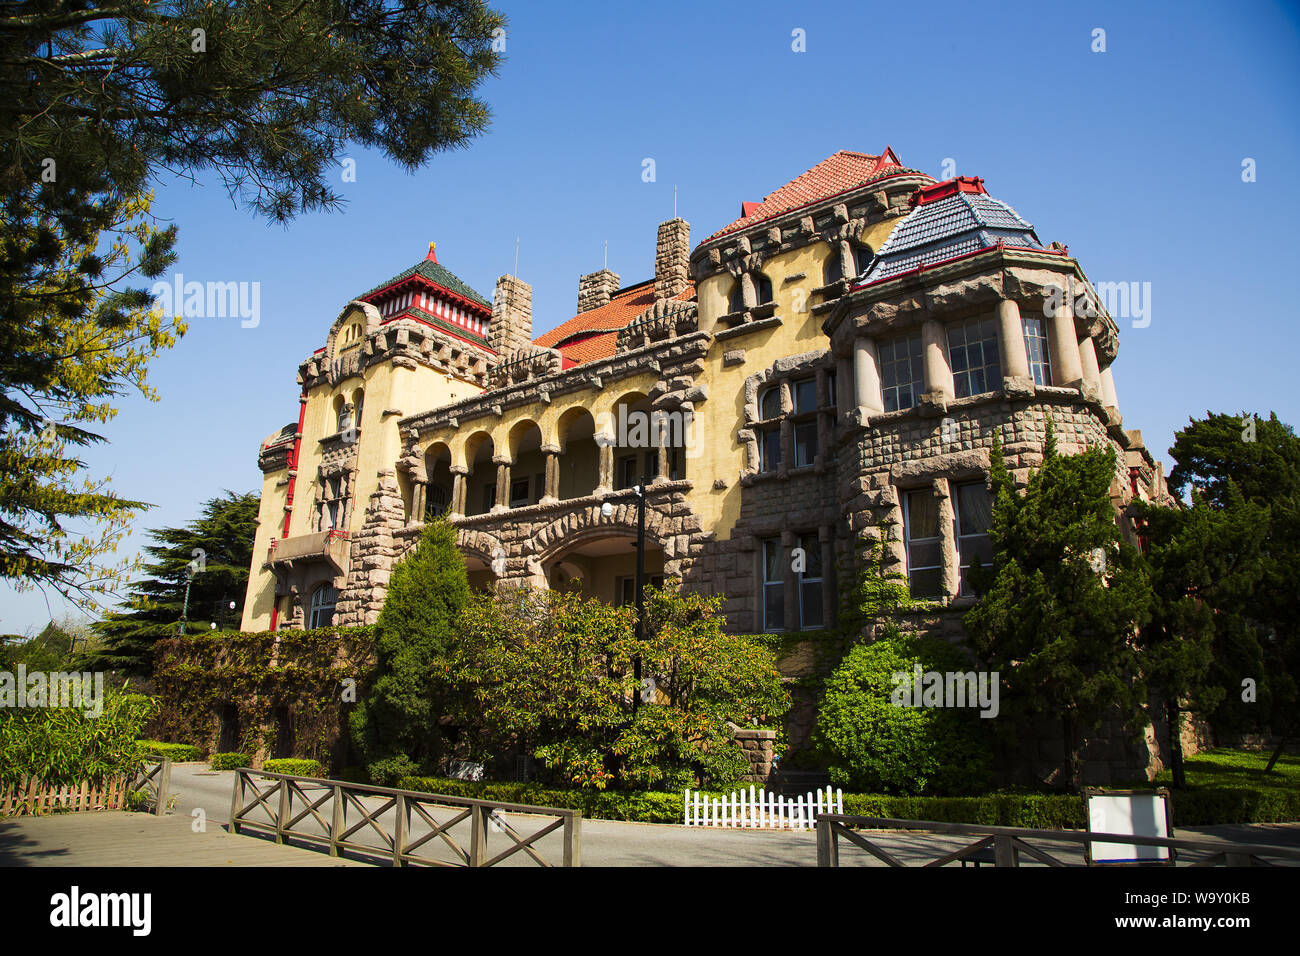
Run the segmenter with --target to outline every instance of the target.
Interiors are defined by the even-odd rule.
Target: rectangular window
[[[669,467],[669,476],[671,480],[677,481],[685,479],[685,450],[681,447],[672,447],[668,449]]]
[[[799,545],[803,552],[803,569],[799,574],[800,620],[802,629],[816,629],[824,627],[823,602],[823,591],[824,581],[820,542],[817,533],[800,534]]]
[[[921,333],[912,334],[880,344],[878,356],[885,411],[896,411],[911,408],[917,404],[924,387],[923,354]]]
[[[1002,376],[1000,364],[997,323],[993,318],[971,320],[950,326],[948,330],[948,348],[950,365],[954,380],[954,397],[961,398],[996,390],[1002,388]]]
[[[1041,318],[1028,317],[1023,319],[1025,349],[1030,374],[1036,385],[1052,385],[1050,357],[1046,333]]]
[[[782,546],[778,538],[762,540],[763,580],[763,630],[768,631],[784,630],[784,573],[785,565]]]
[[[615,600],[615,606],[635,606],[635,575],[616,577]],[[646,587],[663,588],[663,574],[646,574]]]
[[[838,408],[837,393],[837,378],[836,373],[832,371],[827,373],[826,379],[827,381],[827,387],[828,407],[834,411]]]
[[[801,414],[815,412],[818,406],[816,395],[816,379],[805,379],[793,383],[794,413]]]
[[[968,583],[968,571],[976,559],[985,567],[991,566],[993,558],[989,531],[992,521],[990,496],[984,482],[976,482],[956,486],[954,498],[955,521],[959,559],[960,592],[963,596],[974,594]]]
[[[525,506],[530,503],[530,497],[529,492],[530,480],[526,477],[513,480],[510,486],[510,499],[509,504],[511,508]]]
[[[935,598],[943,595],[942,566],[942,552],[938,516],[938,503],[930,488],[907,492],[904,496],[904,519],[910,589],[914,598]]]
[[[780,431],[778,427],[770,427],[759,431],[760,449],[760,472],[774,472],[779,468],[781,456],[780,451]]]
[[[794,429],[795,459],[795,467],[813,464],[818,451],[817,425],[816,420],[795,423]]]

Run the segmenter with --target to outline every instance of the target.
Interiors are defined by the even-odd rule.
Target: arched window
[[[356,389],[353,394],[352,398],[353,410],[353,421],[359,428],[362,420],[362,411],[364,394],[362,389]]]
[[[773,301],[773,289],[771,281],[767,276],[760,274],[754,276],[758,306]]]
[[[313,592],[310,604],[310,628],[326,627],[332,624],[337,597],[337,592],[331,584],[323,584]]]
[[[781,390],[779,385],[770,387],[763,392],[760,398],[760,418],[765,421],[781,416]]]
[[[744,310],[742,286],[742,281],[737,279],[732,288],[729,299],[729,313],[737,313]]]
[[[837,281],[843,277],[841,257],[838,251],[834,247],[826,260],[823,267],[823,285],[829,285]]]
[[[870,264],[874,254],[870,246],[854,244],[853,249],[855,268],[855,274],[860,277],[865,273]]]

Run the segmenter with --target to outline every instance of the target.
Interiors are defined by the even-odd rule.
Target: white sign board
[[[1088,793],[1087,798],[1088,829],[1092,832],[1125,835],[1170,838],[1166,795],[1157,793],[1115,794]],[[1120,843],[1090,842],[1090,859],[1092,863],[1169,863],[1169,847]]]

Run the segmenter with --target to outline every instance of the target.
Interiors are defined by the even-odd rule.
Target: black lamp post
[[[632,491],[636,495],[637,505],[636,570],[635,576],[636,650],[633,660],[635,687],[632,705],[632,711],[634,721],[641,701],[642,661],[640,651],[644,638],[644,622],[645,534],[645,520],[647,479],[643,477],[641,484],[633,487]],[[601,505],[601,512],[604,517],[609,517],[612,513],[612,506],[608,500]]]
[[[184,598],[183,609],[181,618],[178,624],[177,637],[183,637],[185,632],[185,625],[187,621],[188,609],[188,604],[190,593],[190,589],[193,578],[193,570],[191,566],[187,566],[186,571],[186,588]]]

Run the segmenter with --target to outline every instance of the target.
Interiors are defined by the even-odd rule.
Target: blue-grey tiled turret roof
[[[941,198],[921,202],[892,231],[857,282],[861,284],[884,280],[925,265],[930,265],[1003,243],[1014,246],[1043,249],[1031,225],[1006,204],[984,193],[981,186],[978,191],[959,191]]]

